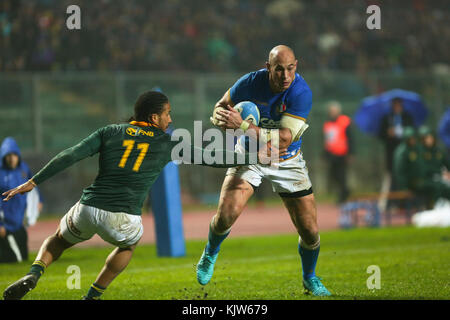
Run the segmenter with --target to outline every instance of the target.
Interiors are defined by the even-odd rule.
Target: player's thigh
[[[312,189],[312,184],[310,180],[306,163],[303,159],[301,154],[292,159],[281,163],[279,167],[265,167],[264,172],[266,176],[271,183],[274,191],[280,195],[288,211],[295,226],[300,234],[313,234],[317,232],[317,218],[315,201]]]
[[[301,237],[306,239],[314,236],[318,233],[317,216],[317,212],[315,200],[313,192],[311,194],[299,197],[281,197],[288,211],[292,221]]]
[[[122,212],[111,212],[104,210],[98,209],[96,215],[98,223],[97,224],[97,234],[105,241],[122,249],[128,249],[139,241],[143,234],[142,216],[133,215]]]
[[[87,240],[91,238],[96,232],[95,221],[92,210],[88,207],[83,205],[78,201],[64,216],[61,220],[59,227],[55,235],[63,239],[70,244],[74,244],[82,242]]]

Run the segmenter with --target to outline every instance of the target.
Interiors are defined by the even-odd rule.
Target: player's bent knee
[[[137,246],[138,242],[134,243],[133,245],[131,245],[124,247],[118,247],[118,250],[121,251],[129,251],[133,252]]]
[[[312,223],[308,224],[304,224],[300,227],[298,228],[298,232],[300,236],[308,242],[314,242],[318,237],[319,233],[319,229],[317,223]]]
[[[221,217],[226,217],[231,218],[240,215],[240,214],[243,210],[244,207],[240,205],[236,205],[236,204],[231,203],[229,204],[223,205],[219,208],[218,212],[219,211]]]
[[[236,216],[240,215],[243,210],[245,206],[245,204],[241,204],[237,201],[234,199],[229,199],[231,200],[224,201],[220,204],[218,210],[221,216]]]
[[[310,220],[310,223],[306,224],[305,223],[304,230],[310,237],[314,237],[318,235],[319,231],[318,225],[314,221]]]
[[[69,241],[64,238],[61,232],[60,228],[58,228],[56,232],[50,237],[53,239],[57,240],[59,245],[66,249],[71,247],[75,244],[70,243]]]
[[[305,241],[309,244],[307,245],[312,245],[316,243],[320,237],[319,236],[318,230],[312,231],[314,230],[309,230],[308,235],[305,237]]]

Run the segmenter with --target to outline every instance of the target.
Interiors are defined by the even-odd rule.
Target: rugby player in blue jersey
[[[261,164],[237,167],[228,169],[222,188],[217,212],[213,217],[210,223],[208,242],[197,266],[197,279],[203,286],[211,280],[222,241],[229,235],[232,226],[243,210],[247,202],[264,178],[271,182],[273,190],[279,194],[290,215],[299,235],[298,251],[301,258],[304,292],[319,296],[327,296],[331,295],[315,272],[320,246],[320,239],[318,231],[316,206],[311,183],[301,151],[302,135],[308,126],[306,122],[312,106],[312,93],[306,82],[296,71],[298,62],[292,49],[282,44],[273,48],[270,52],[266,68],[244,75],[232,86],[216,104],[211,121],[216,125],[224,129],[241,129],[245,132],[251,129],[260,142],[278,144],[280,150],[287,148],[287,152],[283,153],[278,167]],[[231,108],[242,101],[251,101],[257,105],[261,115],[260,127],[243,120],[239,112]],[[236,152],[244,152],[244,147],[238,143],[236,147]]]

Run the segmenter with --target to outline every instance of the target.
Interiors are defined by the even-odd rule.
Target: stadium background
[[[395,88],[410,90],[421,94],[429,109],[427,124],[435,128],[449,101],[450,83],[448,44],[450,36],[449,8],[445,1],[297,1],[293,0],[163,1],[103,1],[3,0],[0,4],[0,137],[14,136],[22,149],[25,159],[35,171],[59,151],[78,142],[100,126],[128,119],[138,93],[159,86],[171,99],[174,127],[193,129],[193,120],[203,120],[204,130],[211,126],[208,119],[214,104],[240,75],[263,67],[269,50],[279,43],[291,45],[299,59],[299,71],[313,90],[313,108],[309,119],[310,127],[304,137],[303,151],[317,195],[326,197],[326,173],[322,150],[322,125],[326,117],[326,103],[330,100],[340,100],[345,114],[353,115],[364,97]],[[81,189],[91,183],[97,172],[97,157],[82,162],[55,176],[50,183],[42,185],[46,213],[62,213],[79,198]],[[384,151],[380,142],[355,128],[356,156],[350,174],[351,189],[361,191],[379,191],[384,165]],[[216,203],[225,170],[183,165],[180,169],[183,203]],[[382,17],[381,30],[368,30],[366,26],[366,7],[371,4],[380,4]],[[81,8],[81,30],[68,30],[65,25],[67,5],[76,4]],[[275,197],[269,188],[263,188],[265,199]]]

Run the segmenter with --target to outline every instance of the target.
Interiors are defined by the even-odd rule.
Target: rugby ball
[[[250,122],[256,126],[258,126],[260,121],[260,115],[258,107],[253,102],[247,101],[242,101],[233,107],[241,114],[242,119]],[[244,135],[239,138],[238,143],[247,151],[255,151],[253,150],[249,150],[249,144],[253,141],[256,146],[256,141]]]
[[[253,125],[258,126],[260,121],[260,115],[258,107],[253,102],[247,101],[243,101],[234,106],[234,109],[238,111],[241,115],[242,119],[251,122]]]

